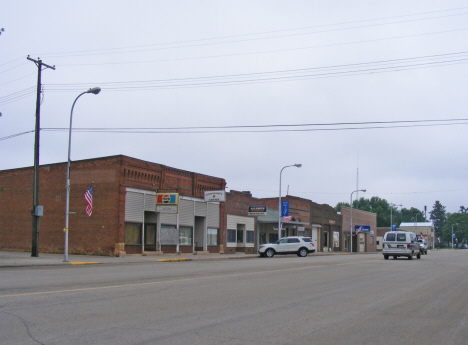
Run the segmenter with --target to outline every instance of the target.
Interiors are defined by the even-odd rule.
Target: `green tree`
[[[430,218],[434,224],[435,234],[436,237],[441,237],[442,233],[442,230],[447,220],[446,208],[439,201],[435,201],[435,203],[431,212],[430,213]]]
[[[458,244],[467,243],[468,237],[468,213],[453,213],[448,216],[442,230],[441,240],[448,243],[451,247],[452,239],[452,225],[453,227],[453,233],[455,234],[455,238],[458,239]],[[454,240],[454,247],[456,244],[456,240]]]
[[[417,209],[413,207],[409,209],[403,208],[401,211],[402,222],[424,222],[425,220],[424,213],[420,210]]]
[[[391,219],[391,210],[390,205],[387,200],[375,196],[368,199],[362,197],[353,201],[353,208],[358,209],[364,211],[375,213],[377,216],[377,227],[390,227]],[[393,216],[393,220],[394,224],[399,224],[401,221],[401,215],[395,207],[392,211]],[[339,211],[340,207],[343,206],[349,207],[349,203],[341,202],[336,205],[335,209]]]
[[[350,207],[350,204],[346,202],[339,202],[335,207],[336,212],[340,212],[341,206]]]

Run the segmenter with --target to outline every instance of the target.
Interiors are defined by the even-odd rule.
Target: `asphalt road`
[[[420,260],[394,259],[384,260],[381,254],[319,256],[303,258],[293,256],[236,260],[136,263],[121,265],[62,266],[0,268],[0,344],[192,344],[413,344],[468,344],[468,250],[441,250],[431,252]]]

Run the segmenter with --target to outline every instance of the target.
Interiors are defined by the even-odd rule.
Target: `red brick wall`
[[[69,216],[69,253],[87,253],[104,254],[113,251],[114,245],[118,240],[118,202],[119,198],[118,181],[118,175],[119,165],[116,159],[84,161],[71,163],[70,174],[71,187],[70,192],[70,212],[77,212]],[[4,186],[5,190],[0,197],[0,249],[30,250],[32,238],[32,218],[30,214],[32,208],[33,168],[26,168],[0,172],[0,185]],[[39,252],[45,252],[62,253],[64,249],[64,240],[66,189],[66,175],[67,163],[43,166],[39,167],[39,203],[44,209],[44,216],[40,217],[39,230]],[[85,214],[86,205],[84,194],[93,181],[93,214],[90,218]]]
[[[113,253],[115,244],[124,242],[125,217],[125,201],[126,187],[130,187],[151,190],[162,190],[178,192],[184,195],[203,198],[205,190],[224,190],[226,180],[185,171],[124,156],[108,157],[72,162],[70,172],[71,187],[70,192],[70,212],[77,212],[69,216],[69,254],[84,254],[88,253],[109,255]],[[30,251],[32,239],[32,212],[33,167],[28,168],[0,171],[0,185],[6,189],[0,194],[0,250],[19,250]],[[65,204],[66,200],[66,163],[39,166],[39,204],[44,206],[44,216],[40,217],[39,242],[39,252],[64,253]],[[90,218],[85,214],[86,205],[84,194],[93,181],[93,213]]]

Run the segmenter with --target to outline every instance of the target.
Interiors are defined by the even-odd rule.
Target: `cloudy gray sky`
[[[26,56],[56,67],[42,71],[41,141],[40,164],[63,162],[67,161],[68,131],[72,102],[82,92],[97,85],[103,89],[99,95],[84,95],[77,102],[73,113],[72,160],[76,160],[121,154],[182,169],[225,178],[228,189],[249,190],[257,197],[274,197],[278,195],[280,170],[287,165],[302,163],[302,168],[287,168],[282,173],[283,192],[335,206],[338,201],[349,201],[351,192],[356,189],[359,169],[359,188],[368,189],[364,197],[378,196],[396,204],[430,210],[437,199],[447,207],[447,211],[456,213],[461,205],[468,206],[466,195],[468,190],[466,150],[468,46],[468,1],[391,1],[91,1],[9,1],[3,3],[0,14],[0,68],[0,170],[33,166],[33,157],[37,68]]]

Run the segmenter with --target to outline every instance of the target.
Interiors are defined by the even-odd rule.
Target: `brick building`
[[[366,252],[377,252],[377,214],[353,208],[352,211],[353,238],[352,243],[353,246],[352,251],[353,253]],[[350,252],[350,245],[351,215],[351,209],[348,207],[341,206],[342,225],[344,235],[341,241],[342,247],[344,252]],[[355,226],[370,226],[370,232],[361,232],[356,235]]]
[[[174,252],[178,249],[182,252],[204,251],[219,252],[224,224],[221,220],[224,203],[204,203],[204,191],[215,190],[224,190],[226,184],[224,179],[181,170],[124,156],[113,156],[72,162],[70,172],[71,187],[70,200],[70,217],[69,224],[69,254],[114,254],[153,252]],[[32,207],[33,167],[24,168],[0,171],[0,186],[5,188],[0,197],[0,250],[31,250],[32,221],[31,212]],[[44,214],[40,217],[39,234],[39,252],[61,253],[64,249],[65,192],[67,163],[58,163],[39,166],[39,204],[43,206]],[[156,192],[174,192],[180,195],[179,214],[156,212]],[[87,216],[84,194],[93,182],[93,213],[91,217]],[[177,228],[180,228],[180,237],[183,241],[178,244]]]

